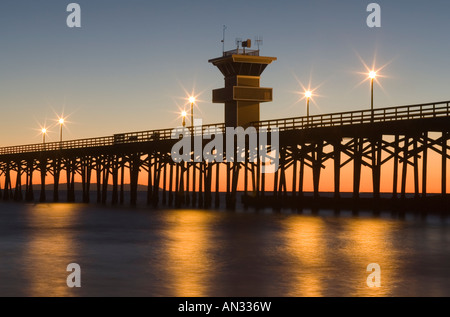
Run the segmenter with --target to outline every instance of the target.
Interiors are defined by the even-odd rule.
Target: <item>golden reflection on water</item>
[[[218,214],[204,211],[192,210],[183,210],[167,213],[167,218],[168,226],[165,232],[167,264],[167,273],[170,277],[169,285],[172,285],[172,296],[184,296],[201,297],[209,295],[209,283],[215,272],[215,268],[213,260],[209,255],[214,249],[214,243],[212,226],[219,216]]]
[[[295,267],[296,276],[293,276],[292,284],[289,292],[286,296],[304,296],[313,297],[322,296],[324,273],[320,268],[325,262],[325,242],[323,237],[324,229],[324,224],[322,218],[308,217],[291,217],[285,221],[284,231],[286,242],[286,250],[288,255],[294,262],[292,267]]]
[[[392,242],[394,232],[397,224],[389,220],[350,218],[352,219],[336,218],[330,220],[318,217],[299,216],[286,218],[281,222],[284,226],[283,233],[286,253],[290,267],[290,291],[286,296],[329,296],[329,294],[341,294],[345,296],[388,296],[393,293],[393,289],[400,278],[400,269],[401,265],[400,256],[401,250],[396,249]],[[371,288],[367,286],[367,278],[370,273],[365,270],[370,263],[378,263],[381,268],[381,288]]]
[[[400,256],[401,250],[397,250],[392,241],[395,229],[398,224],[392,221],[377,219],[351,219],[346,222],[341,238],[346,242],[343,246],[342,251],[351,261],[351,267],[348,269],[353,271],[352,281],[355,285],[352,293],[348,294],[350,296],[388,296],[392,294],[396,283],[398,283],[400,276]],[[368,288],[366,280],[370,272],[365,271],[370,263],[376,263],[380,265],[381,269],[381,287]]]
[[[30,230],[29,241],[25,250],[26,273],[28,281],[27,286],[28,290],[25,293],[29,296],[68,296],[73,294],[73,290],[67,287],[66,278],[71,273],[66,271],[67,265],[72,262],[76,258],[77,248],[73,231],[68,228],[77,222],[75,218],[79,207],[73,204],[41,204],[32,207],[32,211],[28,212]]]

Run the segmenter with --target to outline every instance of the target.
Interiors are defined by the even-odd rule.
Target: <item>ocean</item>
[[[312,211],[239,209],[235,211],[180,209],[155,209],[144,206],[135,207],[72,203],[0,203],[0,296],[219,296],[223,297],[250,296],[302,297],[307,296],[450,296],[450,217],[438,214],[423,215],[407,213],[402,217],[394,213],[381,211],[377,216],[370,212],[355,213],[343,210],[338,214],[331,210]],[[67,266],[71,263],[78,263],[81,269],[81,287],[67,287]],[[367,266],[374,263],[380,266],[380,287],[369,287]]]

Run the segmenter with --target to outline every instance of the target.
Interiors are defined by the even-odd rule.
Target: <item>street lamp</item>
[[[63,130],[64,118],[60,118],[59,120],[60,128],[60,142],[62,142],[62,134]]]
[[[191,114],[191,126],[192,128],[194,124],[193,119],[194,121],[193,116],[193,106],[196,100],[197,99],[193,96],[190,96],[189,99]]]
[[[312,95],[312,92],[308,90],[308,91],[305,92],[305,96],[307,101],[307,124],[309,124],[309,105],[310,99]]]
[[[371,84],[371,122],[373,122],[374,118],[374,91],[373,93],[374,79],[376,78],[377,74],[375,71],[370,71],[369,73],[369,77]]]
[[[182,111],[181,116],[182,114],[182,125],[184,128],[186,124],[185,119],[187,114],[186,111]]]
[[[374,109],[374,104],[373,89],[374,79],[376,78],[377,74],[375,71],[371,71],[369,72],[369,76],[371,83],[371,109],[372,113]]]
[[[43,137],[43,144],[45,144],[45,136],[47,132],[47,129],[46,128],[42,128],[41,133],[42,131]]]

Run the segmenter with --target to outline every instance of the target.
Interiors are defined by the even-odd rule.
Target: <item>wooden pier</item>
[[[173,162],[170,152],[177,139],[172,139],[172,129],[154,130],[119,134],[105,137],[0,148],[0,198],[6,201],[75,201],[75,182],[81,182],[83,203],[90,203],[90,191],[95,190],[97,203],[124,204],[125,185],[129,186],[129,205],[137,204],[138,184],[145,184],[147,189],[146,202],[155,207],[160,204],[181,207],[213,208],[220,205],[220,192],[226,192],[226,203],[229,208],[235,207],[238,191],[249,197],[271,196],[280,200],[287,197],[300,198],[304,196],[306,169],[312,170],[313,195],[317,199],[321,197],[320,186],[321,182],[333,183],[335,199],[341,198],[341,169],[348,164],[353,164],[353,198],[358,199],[360,194],[362,167],[368,167],[371,172],[373,199],[381,196],[381,175],[383,167],[389,162],[393,165],[390,197],[394,199],[407,197],[407,184],[412,181],[415,197],[428,197],[427,177],[430,168],[440,170],[440,196],[445,197],[447,193],[447,162],[449,158],[450,118],[450,101],[435,103],[336,113],[302,117],[252,122],[256,130],[279,128],[279,169],[273,174],[261,173],[262,163],[258,155],[256,162],[246,158],[244,162]],[[195,126],[196,134],[205,145],[209,140],[203,140],[202,135],[208,128],[225,133],[225,124]],[[322,172],[328,160],[332,163],[333,177],[324,179]],[[432,151],[440,156],[439,165],[429,166],[429,155]],[[47,198],[46,183],[53,184],[53,195]],[[66,197],[61,197],[60,191],[66,192]],[[408,166],[413,168],[408,176]]]

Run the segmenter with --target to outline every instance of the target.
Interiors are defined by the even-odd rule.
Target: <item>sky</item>
[[[303,86],[315,89],[310,114],[318,114],[365,109],[370,108],[370,88],[364,63],[379,70],[379,83],[375,85],[375,107],[382,107],[450,100],[450,65],[449,61],[450,41],[450,2],[442,0],[424,1],[376,1],[381,7],[381,28],[369,28],[366,23],[368,1],[358,0],[271,1],[259,0],[238,1],[194,0],[175,1],[107,0],[73,0],[81,6],[81,28],[68,28],[66,7],[71,1],[57,0],[43,1],[3,0],[0,11],[0,146],[36,143],[43,141],[39,128],[45,125],[49,130],[47,141],[59,141],[58,116],[63,114],[67,122],[64,128],[64,139],[72,139],[111,135],[116,133],[176,127],[182,123],[178,113],[187,105],[186,97],[193,92],[199,100],[194,114],[206,123],[223,123],[223,105],[211,103],[212,89],[224,87],[223,76],[208,60],[222,54],[222,27],[227,26],[225,41],[226,50],[234,49],[235,38],[252,39],[257,35],[264,38],[261,55],[278,57],[262,74],[261,86],[274,88],[274,101],[261,105],[261,119],[283,118],[306,115],[305,101],[300,99]]]

